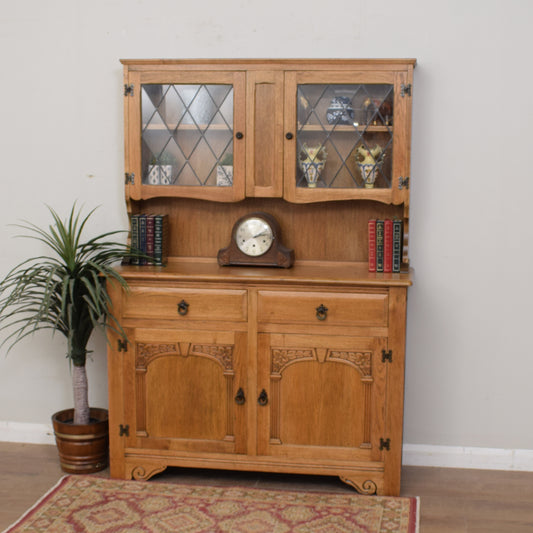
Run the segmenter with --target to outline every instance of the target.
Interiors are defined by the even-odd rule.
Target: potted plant
[[[0,345],[9,345],[9,349],[26,337],[41,329],[50,329],[65,336],[67,343],[67,357],[71,366],[74,401],[74,408],[57,413],[52,416],[62,469],[72,473],[87,473],[106,468],[108,451],[107,409],[89,409],[87,376],[85,367],[89,340],[94,329],[112,329],[125,339],[125,333],[112,315],[106,283],[117,283],[126,288],[126,282],[112,266],[116,261],[140,255],[127,245],[110,240],[121,231],[112,231],[82,241],[82,233],[94,209],[84,216],[75,204],[65,222],[53,209],[49,208],[54,222],[46,229],[28,222],[16,225],[24,230],[23,237],[35,239],[45,245],[48,253],[27,259],[13,268],[0,283],[0,330],[7,330],[7,335]],[[88,442],[83,444],[83,433],[90,435]],[[75,457],[79,451],[81,458]]]

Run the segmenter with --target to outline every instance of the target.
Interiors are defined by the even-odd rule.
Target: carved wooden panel
[[[235,370],[234,365],[234,344],[179,342],[145,343],[139,341],[136,345],[135,368],[136,407],[137,437],[151,437],[198,438],[219,440],[234,442],[234,431],[233,394]],[[194,373],[199,376],[196,385],[192,384],[191,377]],[[203,416],[201,420],[193,416],[193,411]],[[212,361],[216,366],[206,365],[205,361]],[[155,434],[150,434],[148,423]],[[189,393],[180,392],[188,387]],[[200,409],[199,405],[205,405],[206,409]],[[206,413],[199,411],[211,411]]]
[[[363,386],[363,396],[362,405],[356,406],[363,418],[363,433],[359,447],[364,448],[370,448],[371,414],[371,385],[373,381],[372,374],[372,351],[353,351],[339,350],[332,348],[318,348],[296,347],[287,348],[272,346],[270,352],[271,368],[270,381],[271,391],[270,406],[271,423],[270,444],[282,444],[281,425],[282,410],[281,397],[281,383],[284,371],[292,365],[305,362],[311,362],[321,365],[335,363],[341,363],[350,367],[358,372]],[[317,402],[322,401],[317,397]]]
[[[265,388],[269,394],[268,416],[260,409],[259,422],[266,425],[264,435],[268,443],[264,453],[285,454],[289,449],[306,449],[318,456],[327,448],[334,447],[338,453],[347,457],[373,457],[381,453],[376,445],[376,436],[383,426],[384,411],[380,404],[379,396],[385,385],[386,367],[379,356],[384,345],[382,338],[296,334],[272,334],[260,335],[260,371],[264,377],[260,381],[260,388]]]

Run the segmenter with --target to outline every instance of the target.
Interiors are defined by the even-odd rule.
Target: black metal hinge
[[[130,184],[134,185],[135,181],[135,174],[133,173],[127,173],[126,171],[125,176],[125,184]]]
[[[400,176],[398,181],[399,181],[398,185],[398,189],[401,190],[404,188],[409,189],[409,185],[410,179],[407,175],[407,177]]]
[[[410,84],[401,84],[401,96],[404,97],[407,95],[411,96],[412,92],[412,85]]]
[[[125,436],[129,436],[129,425],[125,425],[120,424],[119,427],[119,437]]]
[[[390,438],[385,439],[381,438],[380,439],[380,444],[379,449],[382,450],[387,449],[385,450],[390,451]]]
[[[132,84],[125,84],[124,87],[124,96],[133,96],[134,94],[134,85]]]
[[[126,352],[128,351],[127,346],[127,342],[126,340],[118,339],[118,350],[119,352],[123,351]]]
[[[384,364],[387,360],[388,361],[392,363],[392,350],[385,351],[387,350],[382,350],[382,361]]]

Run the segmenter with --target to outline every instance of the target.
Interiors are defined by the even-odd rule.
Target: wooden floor
[[[421,512],[420,533],[533,533],[533,473],[469,470],[417,467],[404,467],[402,474],[402,495],[420,497]],[[8,443],[0,443],[0,532],[8,527],[26,510],[30,507],[64,475],[59,468],[55,446]],[[312,490],[353,491],[336,478],[278,475],[173,469],[169,469],[150,482],[183,480],[203,483],[246,484],[252,486]]]

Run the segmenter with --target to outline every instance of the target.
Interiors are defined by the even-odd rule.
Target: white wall
[[[17,230],[6,226],[23,218],[47,224],[46,202],[65,214],[76,198],[90,207],[101,205],[92,229],[127,227],[123,189],[122,74],[119,58],[190,57],[416,57],[413,123],[411,259],[417,275],[409,297],[405,418],[405,442],[415,444],[533,450],[532,396],[533,352],[530,344],[532,283],[531,172],[533,112],[531,102],[532,4],[527,0],[452,0],[433,2],[426,0],[337,0],[334,4],[316,0],[253,2],[246,0],[179,2],[172,0],[20,0],[3,7],[0,22],[0,82],[1,240],[0,275],[36,249],[34,243],[11,238]],[[48,425],[50,413],[71,403],[71,395],[62,339],[41,335],[15,348],[7,357],[0,352],[0,421]],[[94,340],[95,362],[89,365],[93,405],[107,405],[104,340]]]

